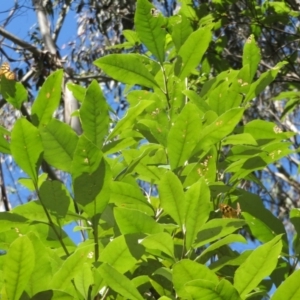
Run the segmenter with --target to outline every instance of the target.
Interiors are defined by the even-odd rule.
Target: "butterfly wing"
[[[225,218],[238,218],[238,217],[241,212],[240,206],[238,202],[237,207],[237,209],[236,210],[230,206],[226,204],[222,204],[222,202],[219,206],[222,213],[222,217]]]
[[[9,80],[15,80],[16,78],[15,73],[10,70],[10,66],[8,62],[5,62],[1,65],[0,70],[0,76],[3,75]]]

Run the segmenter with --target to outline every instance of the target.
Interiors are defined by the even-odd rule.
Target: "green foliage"
[[[79,112],[83,133],[80,137],[66,124],[54,118],[53,114],[60,102],[62,70],[56,71],[46,80],[35,101],[29,118],[16,120],[11,133],[1,127],[0,152],[10,153],[19,166],[30,177],[21,181],[36,193],[36,199],[5,213],[0,213],[0,248],[9,252],[0,258],[0,289],[3,299],[98,299],[99,293],[103,299],[143,299],[149,297],[157,299],[242,299],[265,296],[271,290],[266,279],[279,286],[273,299],[293,299],[298,293],[299,270],[288,277],[289,251],[287,236],[283,224],[264,207],[260,198],[241,188],[241,183],[253,180],[253,172],[260,170],[291,153],[289,139],[294,134],[280,131],[273,123],[262,120],[255,120],[244,125],[241,122],[250,102],[274,80],[284,62],[256,78],[256,73],[260,59],[260,51],[252,34],[245,43],[241,69],[225,71],[207,79],[200,75],[206,71],[206,54],[213,39],[212,31],[218,27],[211,15],[203,17],[191,7],[191,1],[182,1],[182,7],[177,16],[165,19],[147,0],[138,0],[135,21],[136,32],[126,31],[127,44],[122,45],[127,49],[132,44],[143,44],[146,53],[111,54],[96,60],[95,64],[115,80],[129,85],[127,99],[131,106],[120,120],[114,121],[110,114],[112,110],[108,105],[99,84],[94,80],[87,88],[69,84],[70,89],[81,104]],[[16,109],[20,109],[24,93],[22,84],[1,78],[1,93]],[[67,172],[72,180],[70,191],[61,181],[39,176],[42,161],[47,162],[54,170]],[[263,244],[256,249],[239,253],[231,249],[231,243],[247,243],[242,232]],[[64,226],[76,221],[84,239],[79,245],[75,245],[64,231]],[[217,207],[222,201],[242,210],[240,218],[223,218]],[[297,209],[290,214],[297,233],[293,250],[299,255],[300,216]],[[281,14],[286,13],[285,7],[274,4],[273,8]],[[138,84],[140,90],[130,88]]]

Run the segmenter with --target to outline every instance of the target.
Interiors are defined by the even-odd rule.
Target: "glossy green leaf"
[[[154,78],[152,74],[148,71],[143,62],[143,58],[139,55],[135,54],[111,54],[94,61],[94,64],[114,79],[127,84],[138,85],[147,87],[151,88],[158,87],[158,85]]]
[[[127,138],[119,139],[106,144],[103,146],[102,151],[107,155],[116,153],[122,150],[132,146],[138,144],[139,138],[135,138],[129,137]]]
[[[201,227],[199,233],[198,231],[197,239],[195,243],[194,247],[199,247],[209,243],[234,232],[238,229],[243,227],[246,224],[244,220],[238,219],[227,219],[224,218],[220,219],[213,219],[209,221]]]
[[[243,52],[243,67],[247,64],[249,64],[250,69],[249,80],[252,80],[255,74],[261,59],[260,50],[255,40],[254,35],[250,35],[245,44]]]
[[[156,58],[162,63],[164,62],[165,50],[165,44],[166,32],[163,26],[165,22],[163,17],[161,13],[154,15],[151,11],[155,9],[148,0],[138,0],[134,19],[135,27],[137,34],[141,41]]]
[[[21,295],[26,287],[31,275],[34,268],[35,259],[35,255],[33,246],[31,242],[27,236],[21,236],[12,243],[10,247],[4,263],[3,270],[3,275],[5,279],[5,287],[8,298],[14,300],[19,300]]]
[[[300,288],[299,284],[300,276],[300,270],[298,270],[293,273],[287,278],[284,281],[277,289],[272,297],[272,300],[282,300],[282,299],[286,300],[290,300],[299,299],[300,295]]]
[[[243,133],[239,134],[231,135],[222,140],[222,145],[245,145],[243,144],[252,145],[257,145],[257,143],[253,136],[251,134],[247,133]]]
[[[163,231],[163,229],[153,218],[142,212],[137,210],[118,207],[114,208],[114,214],[116,222],[122,234],[139,233],[151,234],[158,233]]]
[[[35,257],[34,268],[30,277],[28,285],[27,291],[31,297],[40,292],[49,289],[49,283],[52,277],[52,268],[51,261],[54,260],[54,255],[51,257],[48,250],[35,233],[31,232],[28,235],[28,237],[32,243],[35,255],[33,256]]]
[[[145,246],[145,248],[161,251],[165,253],[171,257],[174,258],[174,245],[172,237],[167,233],[165,232],[161,232],[159,233],[150,235],[144,239],[142,240],[141,244]]]
[[[80,111],[80,116],[84,135],[100,149],[102,148],[104,138],[108,133],[109,125],[110,119],[109,121],[108,105],[99,85],[100,84],[96,81],[94,79],[87,89],[85,97],[82,105]]]
[[[202,27],[195,31],[191,34],[189,36],[181,47],[178,53],[178,59],[177,64],[179,65],[180,69],[179,73],[174,75],[177,75],[180,79],[184,79],[185,77],[189,76],[192,71],[200,64],[202,58],[207,49],[212,38],[211,26],[205,26],[207,27]]]
[[[21,119],[17,120],[12,131],[11,138],[11,152],[13,157],[17,163],[29,176],[37,185],[38,171],[42,159],[43,147],[38,129],[35,127],[25,119]]]
[[[228,80],[222,82],[217,86],[209,91],[208,98],[207,102],[210,108],[219,116],[231,109],[236,108],[240,106],[242,100],[242,96],[239,92],[238,88],[234,88],[236,87]]]
[[[175,174],[171,172],[167,172],[162,178],[159,185],[159,191],[160,203],[165,212],[170,215],[177,224],[181,227],[183,226],[185,219],[186,207],[185,196],[183,192],[182,184],[178,178]]]
[[[193,31],[193,29],[191,23],[188,18],[184,15],[179,15],[180,19],[176,24],[172,26],[172,39],[175,45],[177,51],[179,51],[179,50],[186,40],[190,35]]]
[[[246,244],[247,242],[245,238],[242,235],[238,234],[231,234],[215,242],[209,246],[197,257],[197,261],[200,263],[206,263],[209,258],[214,254],[216,250],[225,245],[227,245],[233,243],[242,243]]]
[[[63,74],[63,70],[61,69],[54,72],[48,77],[39,91],[38,95],[32,106],[32,121],[35,126],[44,126],[49,123],[53,116],[54,111],[56,110],[61,100],[61,90]]]
[[[294,135],[294,133],[290,132],[284,132],[275,124],[274,123],[263,120],[253,120],[246,124],[243,129],[244,133],[247,133],[252,135],[252,136],[255,140],[270,141],[286,139]]]
[[[231,300],[240,300],[242,299],[237,291],[227,279],[222,279],[218,285],[204,279],[198,279],[186,283],[185,288],[187,292],[191,295],[193,299],[197,299],[202,300],[202,299],[209,300],[224,300],[222,299]]]
[[[136,300],[143,300],[143,298],[130,280],[126,277],[113,268],[113,267],[106,263],[104,263],[99,269],[101,275],[110,288],[111,288],[122,296],[127,299]]]
[[[73,190],[74,188],[75,201],[82,205],[90,217],[103,212],[108,202],[109,202],[110,184],[112,177],[109,165],[105,160],[101,152],[95,145],[84,136],[80,136],[74,155],[72,166]]]
[[[251,101],[254,97],[260,94],[270,83],[274,81],[277,75],[280,71],[280,69],[288,62],[281,62],[276,65],[276,66],[264,73],[260,75],[258,79],[253,83],[251,85],[249,91],[246,96],[244,101],[247,102]]]
[[[209,217],[210,211],[212,210],[210,198],[210,192],[204,178],[202,178],[194,184],[189,188],[185,194],[186,208],[187,206],[185,219],[186,221],[186,248],[190,249],[196,237],[198,232],[203,224],[205,224]]]
[[[80,102],[83,102],[85,97],[86,92],[86,88],[83,87],[79,85],[71,83],[69,83],[68,82],[67,87],[72,93],[76,100]]]
[[[45,207],[53,214],[57,216],[59,218],[63,218],[66,216],[70,203],[70,197],[66,189],[63,184],[59,181],[44,181],[41,186],[39,190],[39,192],[40,200]]]
[[[282,235],[283,247],[283,252],[288,253],[288,243],[285,229],[283,223],[277,217],[273,215],[271,211],[265,207],[261,200],[259,196],[253,194],[245,191],[238,191],[242,194],[238,200],[242,211],[243,218],[246,220],[252,235],[260,241],[264,243],[271,241],[276,235]]]
[[[10,131],[9,131],[5,128],[1,126],[0,127],[0,153],[9,154],[11,154],[9,140],[11,135]]]
[[[191,90],[185,90],[181,92],[188,97],[198,108],[203,113],[207,112],[207,111],[211,110],[211,109],[207,103],[200,97],[199,96],[195,91]]]
[[[193,150],[195,146],[199,140],[199,132],[201,132],[201,121],[200,114],[196,106],[192,103],[188,103],[183,109],[173,125],[170,130],[168,137],[168,144],[167,149],[171,167],[173,170],[183,165],[190,157]]]
[[[133,126],[136,122],[139,115],[149,106],[154,103],[151,101],[146,101],[141,100],[135,107],[129,108],[125,115],[117,124],[113,130],[110,134],[108,138],[108,140],[110,140],[114,137],[119,134],[123,131],[132,128]]]
[[[94,280],[93,275],[91,268],[91,265],[87,263],[84,263],[82,267],[76,275],[74,280],[76,288],[81,294],[84,298],[84,299],[88,299],[91,286],[94,284]]]
[[[44,148],[44,157],[47,162],[51,165],[63,171],[70,172],[71,170],[71,164],[73,159],[73,155],[77,144],[78,138],[75,132],[71,128],[70,126],[55,119],[52,119],[45,127],[40,129],[43,144]]]
[[[270,275],[275,268],[277,264],[278,257],[282,249],[281,234],[269,242],[264,244],[260,246],[252,252],[246,260],[236,271],[234,277],[234,286],[239,292],[242,298],[243,298],[249,293],[265,278]]]
[[[134,209],[138,210],[145,213],[149,215],[153,215],[154,213],[153,209],[148,202],[146,198],[142,193],[141,189],[136,186],[123,182],[114,181],[111,185],[111,191],[110,202],[115,204],[116,206],[125,208]]]
[[[1,93],[3,97],[6,101],[12,105],[17,109],[21,108],[22,103],[28,99],[28,93],[24,86],[21,83],[14,81],[6,79],[5,76],[1,76]]]
[[[33,221],[38,221],[47,223],[48,221],[47,216],[45,213],[45,211],[39,200],[35,200],[37,201],[31,201],[19,206],[16,206],[13,210],[14,213],[21,215],[26,218]]]
[[[89,245],[87,246],[78,248],[77,250],[66,259],[59,269],[53,276],[51,281],[49,285],[54,289],[58,289],[59,290],[68,292],[68,288],[70,284],[72,279],[74,279],[77,274],[82,270],[84,264],[88,262],[90,266],[93,261],[93,245]]]
[[[174,288],[179,297],[183,299],[193,299],[188,293],[185,288],[185,284],[193,280],[206,278],[204,279],[210,282],[216,286],[219,282],[219,280],[215,273],[210,270],[207,266],[198,263],[187,259],[184,259],[173,265],[173,280]]]
[[[123,274],[133,268],[137,262],[137,261],[133,256],[130,251],[126,243],[126,241],[123,235],[112,240],[102,251],[100,255],[99,261],[104,262],[109,264],[122,274]]]
[[[200,139],[197,145],[194,150],[194,153],[196,153],[202,149],[205,149],[210,146],[220,141],[234,130],[235,127],[242,118],[244,112],[244,108],[235,108],[226,112],[220,116],[214,121],[210,124],[204,127],[200,133]]]

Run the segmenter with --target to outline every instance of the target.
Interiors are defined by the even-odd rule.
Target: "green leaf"
[[[299,284],[300,276],[300,270],[298,270],[293,273],[289,277],[285,279],[275,292],[273,296],[272,295],[272,300],[282,300],[282,299],[286,300],[290,300],[299,299],[300,295],[300,288]]]
[[[100,255],[99,261],[104,262],[109,264],[122,274],[126,273],[128,271],[132,268],[134,267],[137,262],[137,261],[132,255],[128,247],[125,239],[123,235],[112,240],[102,251]]]
[[[204,178],[202,178],[199,180],[188,189],[185,195],[187,209],[186,210],[186,215],[185,219],[186,221],[186,248],[190,249],[196,237],[198,232],[203,224],[205,224],[209,217],[210,212],[212,209],[210,199],[210,192]]]
[[[249,63],[250,70],[249,79],[249,83],[253,78],[255,74],[259,64],[261,57],[260,53],[260,49],[257,45],[255,40],[254,35],[250,35],[245,44],[243,52],[243,66],[244,66]]]
[[[68,83],[67,86],[67,88],[71,91],[73,95],[76,99],[77,101],[82,102],[84,101],[85,96],[86,92],[86,88],[83,87],[79,85],[71,83]]]
[[[257,145],[257,143],[256,141],[251,134],[247,133],[243,133],[239,134],[231,135],[222,140],[222,145],[248,145]]]
[[[151,10],[155,9],[153,5],[150,4],[148,0],[138,0],[134,19],[135,27],[137,33],[141,41],[156,58],[162,63],[164,62],[165,51],[164,48],[165,46],[166,32],[163,26],[165,22],[162,14],[155,15],[151,14]]]
[[[239,234],[231,234],[215,242],[209,246],[197,257],[197,261],[200,263],[201,263],[205,264],[210,257],[214,254],[216,250],[223,246],[228,244],[240,242],[238,243],[247,243],[246,239],[241,235]]]
[[[234,232],[238,229],[242,227],[246,224],[244,220],[236,219],[212,219],[202,226],[197,236],[196,245],[194,245],[195,248],[198,247],[202,246],[218,239],[222,237],[230,234]]]
[[[37,186],[38,175],[38,171],[42,158],[43,148],[39,132],[37,128],[35,127],[25,119],[21,119],[17,120],[12,131],[11,138],[11,152],[13,157],[17,163],[29,176],[35,183]]]
[[[91,268],[91,267],[88,263],[84,263],[82,267],[76,275],[74,280],[76,288],[81,294],[84,298],[85,299],[89,299],[90,295],[89,294],[91,286],[93,286],[94,282],[93,274]]]
[[[182,186],[181,182],[175,174],[171,172],[167,172],[162,178],[159,185],[159,191],[160,203],[165,212],[170,215],[177,224],[181,227],[183,226],[185,219],[186,204]]]
[[[63,171],[70,172],[71,170],[71,165],[73,158],[73,154],[75,150],[78,139],[76,133],[72,130],[70,126],[55,119],[52,119],[43,129],[41,126],[40,130],[43,144],[45,150],[44,155],[45,160],[51,165]]]
[[[13,210],[14,213],[21,215],[24,217],[25,217],[30,220],[43,222],[47,223],[48,221],[45,211],[39,200],[35,200],[37,201],[31,201],[19,206],[16,206]]]
[[[259,78],[255,82],[251,84],[249,91],[246,96],[244,100],[245,104],[246,103],[250,101],[256,96],[260,94],[270,83],[274,81],[276,77],[280,70],[287,62],[281,62],[276,65],[276,66],[259,76]]]
[[[242,298],[246,297],[248,293],[258,286],[259,283],[266,277],[270,275],[275,268],[277,264],[278,257],[282,249],[281,234],[269,242],[264,244],[260,246],[252,252],[246,260],[236,271],[234,277],[234,286],[239,292]]]
[[[124,117],[119,121],[118,122],[113,130],[110,134],[107,139],[110,140],[117,135],[121,133],[125,130],[132,128],[133,126],[137,121],[138,116],[149,106],[154,103],[151,101],[141,100],[137,105],[133,107],[128,109]]]
[[[181,47],[178,53],[178,59],[176,63],[180,68],[179,73],[174,74],[182,79],[190,75],[194,68],[196,68],[200,63],[203,56],[207,49],[212,38],[212,34],[211,32],[212,26],[207,26],[198,29],[191,34],[190,35],[185,42]]]
[[[44,181],[41,186],[39,192],[40,200],[45,207],[53,214],[57,216],[59,218],[63,218],[66,216],[70,203],[70,197],[64,185],[59,181]]]
[[[142,240],[141,244],[145,246],[145,247],[149,249],[161,251],[165,253],[171,257],[174,258],[174,245],[172,237],[167,233],[165,232],[159,232],[161,233],[153,234],[151,235]]]
[[[131,209],[124,208],[120,208],[116,207],[114,210],[114,215],[119,228],[122,234],[138,233],[151,234],[162,232],[163,228],[157,223],[156,223],[154,219],[146,214],[140,211]]]
[[[87,89],[85,97],[82,105],[80,111],[80,116],[84,133],[87,138],[92,142],[100,149],[102,148],[104,138],[108,133],[109,125],[109,121],[108,105],[105,98],[102,93],[101,89],[97,81],[93,80],[89,87]]]
[[[142,193],[141,189],[139,187],[123,182],[113,181],[111,185],[111,191],[110,202],[115,204],[117,206],[125,208],[134,209],[138,210],[151,216],[154,214],[153,208],[151,206],[148,202],[146,198]]]
[[[32,243],[35,255],[34,254],[35,259],[34,268],[30,277],[28,285],[27,291],[30,297],[32,297],[39,292],[47,290],[49,287],[49,283],[52,277],[52,267],[51,263],[54,259],[54,254],[52,258],[48,253],[53,253],[47,249],[38,236],[33,232],[29,232],[28,237]]]
[[[207,103],[200,97],[199,96],[195,91],[191,90],[185,90],[181,92],[188,97],[192,102],[193,103],[199,108],[202,113],[206,113],[207,111],[211,110],[211,109]]]
[[[202,299],[209,300],[224,300],[222,299],[231,300],[240,300],[242,299],[239,295],[237,291],[228,280],[222,279],[218,285],[204,279],[198,279],[186,283],[185,288],[187,292],[191,295],[193,299],[197,299],[202,300]]]
[[[11,104],[17,109],[20,109],[23,102],[27,100],[28,96],[27,90],[25,88],[21,83],[14,81],[6,79],[6,77],[5,76],[1,76],[1,93],[6,101]]]
[[[105,160],[100,150],[84,136],[80,136],[76,149],[74,153],[74,158],[72,164],[72,170],[73,186],[75,198],[75,201],[82,205],[90,217],[102,213],[109,201],[110,185],[112,177],[109,165]]]
[[[0,127],[0,153],[9,154],[11,154],[10,147],[10,145],[8,141],[9,140],[11,135],[10,131],[9,131],[5,128],[1,126]]]
[[[183,109],[173,125],[170,130],[168,137],[168,143],[167,150],[169,157],[171,168],[173,170],[183,165],[190,157],[193,150],[199,139],[199,132],[201,132],[201,121],[200,114],[196,106],[192,103],[188,103]]]
[[[112,54],[101,58],[95,61],[94,64],[105,72],[114,79],[127,84],[144,86],[150,88],[159,87],[153,76],[147,69],[144,64],[140,55],[132,54]]]
[[[253,120],[246,124],[243,129],[244,133],[247,133],[252,135],[252,136],[256,141],[261,140],[259,144],[265,143],[271,141],[286,139],[287,139],[294,135],[294,133],[290,132],[282,132],[282,130],[275,124],[274,123],[263,120]]]
[[[111,266],[109,264],[105,263],[99,268],[100,274],[101,275],[110,288],[111,288],[116,292],[122,296],[127,299],[136,300],[143,300],[143,298],[133,284],[128,278],[121,274]]]
[[[212,145],[220,141],[234,130],[234,129],[243,116],[244,110],[243,108],[235,108],[231,109],[220,116],[214,121],[210,124],[204,127],[200,134],[200,138],[198,143],[194,150],[194,154],[195,153]]]
[[[33,246],[31,242],[27,236],[21,236],[14,241],[11,245],[8,252],[7,256],[5,258],[3,269],[3,275],[5,279],[5,287],[8,298],[12,300],[19,300],[21,295],[26,287],[31,275],[34,268],[35,259]]]
[[[60,102],[61,98],[61,90],[63,74],[63,70],[61,69],[54,72],[48,77],[39,91],[38,95],[32,106],[32,121],[35,126],[44,126],[49,123],[53,116],[54,111],[56,110]]]
[[[184,259],[173,265],[173,280],[174,288],[179,297],[183,299],[192,299],[192,298],[185,289],[185,284],[193,280],[205,278],[209,283],[210,282],[216,286],[219,282],[218,277],[206,266],[190,260]]]
[[[172,26],[172,39],[175,45],[177,51],[179,51],[179,50],[186,40],[190,35],[193,31],[193,29],[189,20],[185,15],[178,15],[180,18],[180,22],[179,22]]]
[[[51,288],[59,290],[68,292],[68,287],[70,286],[71,280],[75,278],[75,277],[82,269],[84,264],[88,262],[91,266],[93,255],[93,245],[89,245],[82,247],[78,248],[74,253],[67,258],[56,273],[54,274],[50,283]]]

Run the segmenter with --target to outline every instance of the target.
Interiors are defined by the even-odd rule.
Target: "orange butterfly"
[[[238,218],[241,213],[241,211],[239,203],[237,203],[237,209],[235,209],[230,206],[226,204],[221,203],[219,206],[220,209],[222,213],[222,217],[225,218]]]
[[[9,80],[15,80],[16,78],[15,73],[10,70],[10,66],[8,62],[5,62],[1,65],[0,70],[0,76],[4,76]]]

